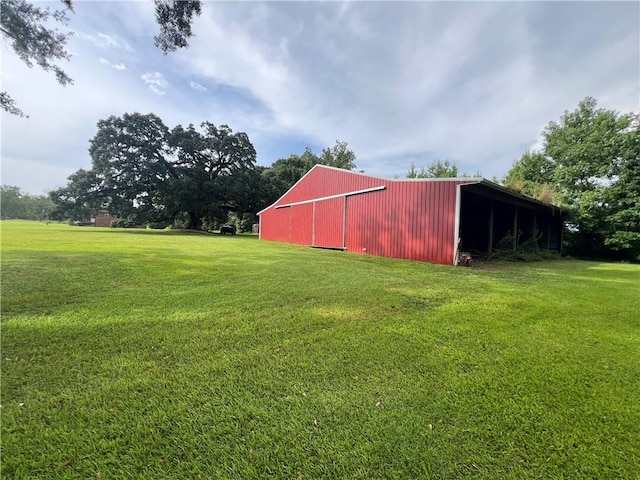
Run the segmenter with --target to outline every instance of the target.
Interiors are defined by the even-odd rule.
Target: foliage
[[[624,155],[624,163],[618,170],[617,180],[604,192],[603,204],[610,206],[606,220],[607,234],[604,241],[605,245],[616,250],[628,250],[636,261],[640,261],[640,154]],[[629,135],[624,139],[628,142],[636,144],[628,146],[640,153],[640,135],[636,134],[635,136]]]
[[[198,229],[202,219],[211,215],[224,204],[227,208],[237,210],[239,205],[227,205],[243,191],[244,185],[235,185],[235,189],[230,187],[230,182],[224,182],[229,177],[237,180],[238,176],[248,177],[247,171],[255,168],[256,152],[245,132],[233,133],[230,127],[223,125],[218,128],[209,122],[205,122],[201,125],[204,130],[204,134],[199,133],[191,124],[186,130],[179,125],[173,129],[169,137],[169,145],[178,157],[172,164],[175,180],[170,186],[174,188],[165,196],[166,204],[171,211],[186,211],[190,217],[187,228]],[[226,189],[222,187],[223,181]]]
[[[329,164],[335,167],[355,168],[355,155],[344,142],[337,141],[334,147],[324,149],[319,157],[308,146],[302,155],[292,155],[288,158],[278,160],[270,167],[256,167],[256,152],[247,134],[243,132],[234,133],[228,125],[216,126],[209,122],[202,122],[200,131],[191,123],[185,128],[179,125],[170,130],[155,114],[126,113],[121,117],[112,116],[98,122],[98,131],[90,143],[92,169],[79,171],[70,176],[67,186],[51,192],[50,196],[56,205],[56,217],[80,220],[101,208],[128,219],[134,224],[173,224],[178,228],[211,230],[228,220],[230,213],[238,220],[237,227],[249,232],[252,224],[257,222],[257,213],[275,201],[316,164]]]
[[[0,0],[1,20],[0,30],[3,40],[7,40],[15,54],[30,67],[35,63],[46,71],[53,71],[59,83],[63,85],[72,84],[73,80],[55,62],[59,60],[69,60],[71,55],[66,48],[67,41],[73,32],[62,33],[57,29],[47,28],[47,24],[51,19],[66,26],[68,22],[67,11],[72,11],[72,0],[61,0],[67,9],[53,11],[48,7],[42,8],[23,0]],[[154,0],[156,20],[160,28],[160,33],[154,37],[155,43],[165,54],[188,46],[188,40],[193,34],[191,28],[193,17],[201,14],[201,0]],[[0,92],[0,107],[11,114],[27,117],[7,92]]]
[[[635,478],[639,472],[640,378],[637,280],[640,270],[636,265],[572,261],[519,264],[498,263],[479,268],[456,268],[258,241],[254,236],[188,235],[175,231],[83,229],[10,220],[2,225],[1,419],[3,478],[326,478],[347,479],[472,478],[476,479]]]
[[[550,159],[540,152],[536,152],[526,151],[518,162],[514,162],[512,167],[502,181],[503,185],[513,190],[530,196],[544,202],[558,205],[562,205],[562,197],[558,188],[548,180],[553,176],[554,164]]]
[[[508,231],[498,242],[487,259],[491,261],[522,261],[527,262],[557,260],[561,258],[559,254],[539,247],[542,234],[541,232],[535,231],[530,238],[522,240],[522,232],[518,230],[515,242],[512,232]]]
[[[50,193],[59,215],[78,220],[101,208],[128,219],[134,224],[161,223],[169,224],[178,220],[184,220],[183,228],[198,229],[205,218],[225,218],[230,210],[241,213],[254,207],[250,198],[242,204],[241,190],[247,187],[238,180],[249,178],[247,171],[254,168],[256,152],[247,135],[242,132],[235,133],[226,125],[217,127],[209,122],[202,123],[203,134],[190,124],[186,130],[180,124],[170,131],[159,117],[153,114],[126,113],[121,117],[112,116],[98,122],[98,131],[90,143],[92,170],[81,170],[70,176],[67,186]]]
[[[425,167],[423,167],[419,170],[417,170],[413,161],[405,178],[417,179],[415,178],[451,178],[470,177],[470,175],[463,173],[461,174],[455,162],[447,160],[443,161],[439,160],[434,160]],[[480,177],[482,176],[480,172],[476,172],[475,177]]]
[[[52,29],[45,26],[51,19],[63,25],[67,25],[68,21],[66,10],[59,10],[51,11],[50,7],[42,8],[21,0],[1,0],[0,7],[0,28],[3,40],[7,41],[16,55],[30,67],[35,64],[47,71],[53,71],[59,83],[65,85],[73,83],[72,79],[55,62],[59,60],[69,60],[71,56],[66,49],[66,43],[72,32],[62,33],[57,29]],[[0,107],[9,113],[21,116],[26,116],[11,97],[3,91],[0,95]],[[69,10],[72,3],[67,0],[66,5]]]
[[[162,215],[163,207],[161,196],[171,178],[175,177],[166,158],[171,153],[167,140],[169,131],[160,118],[153,114],[126,113],[121,117],[112,116],[98,122],[98,132],[90,142],[89,152],[92,159],[92,170],[97,181],[92,197],[100,200],[104,207],[112,213],[122,216],[140,216],[142,222]]]
[[[49,197],[55,206],[52,212],[52,218],[58,220],[66,220],[79,221],[90,217],[102,207],[102,198],[99,194],[98,187],[98,179],[94,170],[88,170],[80,169],[68,177],[68,182],[66,186],[54,190],[49,193]]]
[[[25,209],[23,199],[23,195],[19,187],[8,185],[1,185],[0,207],[1,219],[11,219],[24,218],[25,214]]]
[[[347,142],[343,142],[336,140],[336,144],[332,147],[328,147],[323,149],[317,163],[337,168],[349,170],[355,170],[356,166],[355,162],[356,158],[355,153],[348,148]]]
[[[610,110],[598,108],[595,99],[588,97],[580,103],[575,111],[565,113],[558,122],[550,122],[543,132],[544,145],[540,152],[526,152],[520,160],[516,161],[504,180],[506,186],[521,188],[524,193],[566,205],[569,211],[569,231],[567,235],[570,254],[590,256],[604,256],[640,260],[640,176],[638,172],[640,164],[640,116],[632,113],[623,114]]]
[[[1,185],[0,200],[0,217],[3,219],[12,219],[47,220],[51,217],[54,206],[53,202],[46,195],[32,195],[23,193],[19,187],[8,185]]]
[[[14,99],[9,96],[7,92],[0,92],[0,108],[9,113],[16,116],[28,118],[29,116],[22,111],[17,105]]]
[[[262,173],[265,184],[264,192],[265,206],[272,204],[307,173],[313,166],[320,164],[350,170],[356,169],[356,156],[354,152],[349,150],[347,142],[337,141],[333,147],[324,148],[319,157],[307,146],[301,155],[293,154],[285,159],[279,159]]]
[[[253,224],[258,222],[257,212],[269,206],[272,202],[271,192],[274,190],[265,182],[264,172],[269,168],[259,166],[254,168],[237,171],[232,175],[223,176],[219,185],[224,196],[227,200],[224,205],[226,212],[232,212],[222,223],[234,223],[240,231],[249,232]]]
[[[160,33],[154,37],[155,45],[162,50],[165,54],[188,46],[188,40],[193,34],[191,28],[193,17],[201,15],[201,1],[197,0],[155,0],[155,10],[156,20],[160,27]]]
[[[128,217],[123,217],[112,221],[111,226],[113,228],[140,228],[141,226],[134,218]]]
[[[224,223],[227,223],[235,225],[239,233],[248,233],[252,232],[253,223],[257,223],[257,219],[255,215],[248,213],[242,215],[238,215],[232,212],[227,218]],[[217,225],[215,229],[218,230],[221,225]]]

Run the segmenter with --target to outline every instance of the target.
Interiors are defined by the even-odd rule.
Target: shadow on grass
[[[220,236],[236,238],[258,238],[257,235],[249,233],[242,233],[235,235],[228,235],[217,232],[204,231],[200,230],[188,230],[184,229],[176,230],[154,229],[139,228],[121,229],[123,228],[77,227],[69,231],[76,233],[76,232],[105,233],[119,233],[141,235],[181,236],[195,236],[216,237]]]
[[[40,251],[26,252],[14,260],[5,257],[3,261],[2,318],[7,319],[17,316],[47,316],[82,309],[91,309],[104,304],[104,308],[120,310],[139,307],[154,310],[166,304],[168,298],[181,292],[185,295],[219,295],[219,291],[234,288],[239,291],[246,287],[248,278],[257,270],[262,271],[277,263],[286,263],[287,256],[285,252],[268,256],[247,254],[230,256],[225,252],[202,253],[195,255],[179,251],[174,252],[163,249],[147,249],[142,253],[79,251],[67,251],[47,252],[46,256]]]

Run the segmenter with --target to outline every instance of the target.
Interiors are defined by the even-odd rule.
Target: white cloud
[[[191,86],[189,87],[197,91],[206,91],[207,89],[207,88],[200,84],[196,82],[192,81],[190,81],[189,85]]]
[[[98,48],[105,49],[113,48],[126,50],[133,53],[134,49],[129,44],[117,35],[113,34],[109,35],[104,33],[98,32],[94,34],[90,34],[82,32],[77,32],[76,35],[80,38],[88,41]]]
[[[606,100],[616,97],[615,107],[624,110],[637,107],[637,94],[623,84],[637,87],[638,69],[638,31],[631,21],[623,29],[612,25],[630,13],[621,10],[639,7],[594,5],[412,3],[284,4],[267,3],[254,10],[252,4],[240,6],[221,4],[198,20],[195,31],[199,32],[189,51],[179,55],[189,71],[250,92],[273,114],[267,128],[271,133],[294,134],[319,145],[330,145],[337,139],[346,140],[359,156],[358,166],[385,175],[406,171],[410,156],[423,158],[425,164],[434,158],[449,158],[473,170],[479,168],[487,176],[503,174],[525,149],[536,142],[542,127],[589,94]],[[626,72],[612,80],[610,73],[627,64]],[[566,21],[578,15],[583,19],[568,30]]]
[[[126,67],[123,63],[115,64],[110,63],[107,59],[101,57],[100,60],[100,62],[113,68],[117,70],[124,70],[128,69]]]
[[[169,86],[169,82],[165,79],[162,73],[158,72],[148,72],[140,76],[141,78],[150,89],[156,94],[161,96],[166,94],[166,90]]]
[[[261,165],[303,150],[305,144],[317,149],[344,139],[356,153],[358,168],[382,176],[404,175],[412,159],[419,168],[435,158],[455,160],[463,171],[501,176],[527,148],[536,145],[542,128],[588,95],[595,97],[601,107],[627,112],[638,109],[637,80],[640,76],[640,42],[637,20],[640,9],[637,3],[509,2],[488,3],[422,2],[290,2],[207,2],[192,28],[197,36],[190,40],[190,47],[165,56],[153,44],[153,35],[157,33],[152,2],[78,2],[71,26],[84,33],[71,38],[72,60],[60,63],[76,83],[62,88],[51,74],[37,68],[29,69],[14,55],[2,56],[2,85],[31,117],[25,120],[2,114],[2,176],[34,193],[63,183],[68,171],[91,167],[87,149],[99,119],[134,111],[156,113],[169,126],[210,121],[247,132],[256,147]],[[48,179],[38,175],[39,189],[32,180],[33,162],[54,166]],[[111,68],[96,68],[96,58]],[[135,75],[120,74],[125,67]]]

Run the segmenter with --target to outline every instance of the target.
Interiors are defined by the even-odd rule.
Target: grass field
[[[138,230],[124,231],[5,220],[2,227],[1,429],[3,478],[72,478],[95,479],[148,478],[406,479],[453,478],[640,479],[640,266],[570,261],[531,264],[499,264],[470,269],[377,258],[264,242],[250,236],[225,236]]]

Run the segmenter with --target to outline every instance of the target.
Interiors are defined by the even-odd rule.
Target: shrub
[[[518,231],[516,241],[516,247],[514,251],[513,245],[514,239],[510,231],[498,242],[496,247],[486,260],[492,261],[496,260],[501,261],[521,261],[528,262],[560,259],[559,253],[539,248],[539,244],[542,234],[536,230],[530,238],[521,243],[519,242],[523,232]]]
[[[111,222],[111,228],[139,228],[141,227],[137,222],[136,224],[135,220],[129,217],[124,217],[126,218],[120,218],[115,220]]]

